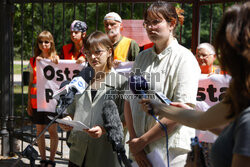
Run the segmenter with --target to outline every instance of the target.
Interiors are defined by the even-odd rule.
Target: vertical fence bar
[[[179,39],[180,44],[182,44],[182,29],[183,25],[180,25],[180,30],[179,34],[180,32]],[[184,3],[181,4],[181,9],[185,8],[184,7]]]
[[[44,30],[44,2],[43,1],[45,0],[42,0],[41,4],[42,10],[42,30]]]
[[[63,0],[63,32],[62,32],[63,46],[65,43],[65,0]]]
[[[123,3],[119,2],[119,14],[122,18],[121,14],[122,10],[122,4]]]
[[[54,29],[55,25],[55,16],[54,11],[55,5],[53,1],[52,4],[52,32],[54,36],[55,32],[55,27]]]
[[[212,19],[213,15],[213,6],[211,3],[210,8],[210,22],[209,35],[209,43],[212,43],[212,35],[213,31],[212,33],[213,21],[213,17]]]
[[[74,0],[73,3],[73,20],[75,20],[76,16],[76,1]]]
[[[84,20],[86,23],[87,17],[87,2],[85,2],[84,11]]]
[[[193,4],[192,8],[193,12],[192,17],[192,44],[191,48],[193,53],[195,54],[196,47],[197,47],[199,42],[200,26],[200,6],[199,1],[194,1]]]
[[[133,19],[134,15],[134,3],[132,1],[131,6],[131,19]]]
[[[23,8],[24,4],[22,2],[21,7],[21,60],[23,57],[23,44],[24,34],[23,30],[24,32],[23,27],[23,23],[24,19],[23,14],[24,10],[23,12],[24,9]],[[24,144],[22,139],[22,145],[21,143],[22,151],[23,151]],[[22,120],[24,120],[24,112],[22,112]],[[23,129],[22,127],[21,132],[21,133],[23,137]],[[22,126],[23,128],[24,126],[24,121],[22,121]],[[23,97],[21,98],[23,99]],[[23,100],[22,101],[23,104]]]
[[[98,3],[96,3],[96,30],[98,30],[98,22],[99,10]]]
[[[108,14],[110,11],[110,6],[111,6],[110,2],[108,2]]]
[[[0,7],[1,9],[0,14],[2,25],[0,28],[0,46],[1,64],[0,69],[1,79],[1,92],[0,90],[1,100],[1,122],[2,150],[2,155],[4,156],[8,156],[9,154],[10,149],[9,144],[9,133],[7,127],[8,116],[11,109],[9,108],[10,106],[10,63],[11,59],[10,58],[12,46],[11,45],[10,46],[12,33],[10,29],[11,25],[11,2],[7,0],[4,0],[0,2]]]
[[[9,116],[10,115],[9,119],[10,123],[9,130],[10,128],[9,134],[10,132],[10,139],[9,137],[10,143],[10,156],[14,156],[15,154],[14,145],[16,142],[15,143],[14,132],[14,117],[15,119],[14,110],[14,86],[13,75],[14,71],[13,68],[13,64],[14,58],[13,60],[14,54],[14,48],[13,50],[14,43],[13,32],[14,14],[14,6],[13,2],[10,2],[10,8],[9,10],[10,18],[9,22],[10,20],[9,26],[10,26],[9,30],[10,36],[10,41],[9,45],[10,49],[10,76],[10,90],[9,94],[10,98],[10,102],[9,106],[10,110]]]

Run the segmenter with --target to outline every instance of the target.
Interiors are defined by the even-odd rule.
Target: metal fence
[[[26,81],[23,61],[33,56],[34,42],[37,35],[40,31],[46,29],[50,31],[54,36],[58,51],[66,43],[70,42],[69,27],[72,20],[77,19],[85,21],[89,27],[88,33],[95,30],[103,30],[102,20],[105,14],[110,11],[114,11],[120,14],[123,19],[143,19],[143,12],[153,0],[133,0],[129,1],[101,0],[14,0],[4,0],[0,2],[2,23],[0,27],[1,47],[1,69],[0,73],[1,81],[1,113],[1,117],[2,155],[5,156],[13,152],[13,137],[29,142],[35,138],[35,132],[26,114],[27,92],[27,86],[23,83]],[[218,26],[219,21],[226,7],[240,1],[234,0],[169,0],[169,2],[174,2],[186,12],[184,25],[177,30],[177,37],[182,44],[194,52],[197,45],[201,42],[212,42],[215,31]],[[13,78],[14,71],[16,67],[13,64],[13,59],[19,57],[21,64],[21,81],[19,85],[15,84]],[[60,137],[61,143],[61,149],[58,154],[63,156],[62,142],[66,139],[61,133]],[[24,148],[22,142],[21,147],[21,152]]]

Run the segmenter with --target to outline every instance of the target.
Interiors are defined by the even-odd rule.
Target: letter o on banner
[[[53,67],[49,65],[47,66],[43,69],[43,71],[44,75],[47,80],[52,80],[55,76],[55,71]]]

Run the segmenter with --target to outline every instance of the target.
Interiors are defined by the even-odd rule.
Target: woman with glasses
[[[57,64],[59,59],[59,57],[56,52],[55,47],[55,45],[53,37],[51,33],[47,31],[42,31],[38,36],[36,42],[34,54],[34,57],[30,58],[30,64],[32,68],[31,70],[30,68],[30,75],[28,93],[28,107],[27,109],[28,115],[32,117],[32,122],[37,125],[36,126],[37,132],[37,136],[41,133],[46,126],[51,120],[47,117],[48,115],[53,116],[57,115],[55,114],[57,113],[37,111],[37,97],[36,84],[37,80],[36,73],[36,60],[39,61],[43,59],[49,59],[53,62]],[[45,137],[43,134],[37,141],[37,142],[41,158],[40,162],[42,167],[48,166],[49,167],[55,166],[54,158],[57,150],[58,142],[57,125],[58,124],[54,123],[48,129],[50,137],[50,157],[48,161],[46,159],[45,141]]]
[[[143,24],[149,38],[155,45],[151,48],[143,51],[137,56],[132,70],[136,73],[138,72],[146,74],[144,78],[149,82],[150,90],[163,93],[168,98],[172,101],[185,103],[191,106],[195,105],[198,86],[198,81],[200,73],[200,68],[193,54],[186,48],[180,45],[175,37],[175,30],[179,22],[183,23],[184,18],[181,14],[183,10],[175,8],[172,4],[163,1],[159,1],[153,3],[146,11],[144,15],[144,22]],[[130,139],[128,142],[130,150],[134,158],[140,167],[152,166],[146,156],[146,155],[154,150],[157,150],[167,166],[167,156],[166,139],[164,131],[152,116],[147,115],[143,113],[141,107],[138,103],[138,98],[125,102],[125,108],[124,113],[126,121],[126,125],[129,131]],[[190,138],[195,135],[194,129],[188,128],[168,119],[159,117],[160,121],[167,126],[169,157],[170,166],[184,166],[187,154],[190,150]]]
[[[86,130],[78,131],[73,130],[72,127],[60,124],[61,128],[66,131],[71,131],[68,141],[71,145],[70,150],[69,167],[98,167],[102,166],[113,167],[120,167],[116,154],[112,151],[112,146],[109,142],[105,134],[103,118],[102,117],[102,112],[103,104],[110,94],[116,96],[116,92],[122,93],[126,85],[126,78],[116,73],[112,67],[114,57],[113,52],[113,47],[111,42],[107,35],[99,31],[96,31],[89,35],[84,45],[86,58],[88,62],[95,72],[95,75],[88,87],[84,93],[75,97],[73,104],[66,110],[71,114],[63,119],[72,119],[81,122],[91,128]],[[118,107],[118,111],[122,111],[122,100],[117,98],[115,100]]]
[[[247,3],[234,5],[226,11],[223,17],[215,39],[215,47],[219,62],[222,69],[228,72],[228,73],[232,78],[229,87],[223,100],[219,103],[210,108],[205,112],[191,110],[181,103],[174,103],[168,106],[152,101],[151,102],[150,108],[154,108],[155,114],[165,117],[191,127],[204,130],[207,130],[222,126],[229,124],[225,129],[217,132],[218,137],[212,147],[211,154],[211,164],[215,167],[229,166],[234,167],[250,167],[250,86],[250,32],[249,34],[250,21],[249,17],[250,11],[250,2],[245,2]],[[149,100],[143,100],[142,103],[145,112],[148,112],[148,108]]]

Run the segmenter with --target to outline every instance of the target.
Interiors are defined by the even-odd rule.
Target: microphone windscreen
[[[60,89],[69,84],[71,82],[67,80],[65,81],[63,81],[60,86],[59,89]]]
[[[102,115],[104,123],[104,127],[108,135],[108,139],[111,141],[115,142],[115,144],[121,144],[123,140],[124,136],[123,132],[123,128],[119,115],[118,111],[117,106],[113,100],[106,100],[103,104]]]
[[[90,82],[93,78],[95,74],[94,69],[93,68],[88,66],[89,67],[87,67],[80,71],[79,76],[80,76],[84,79],[87,84],[91,83]]]
[[[130,77],[129,80],[129,85],[131,90],[134,94],[138,95],[142,94],[142,90],[143,92],[148,90],[149,89],[148,86],[146,79],[141,76],[135,75],[134,75]]]

